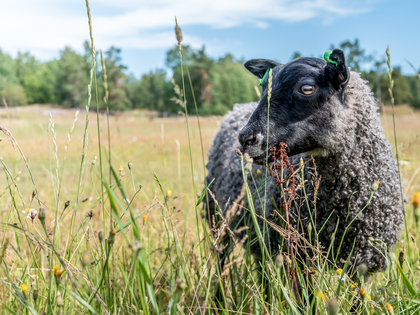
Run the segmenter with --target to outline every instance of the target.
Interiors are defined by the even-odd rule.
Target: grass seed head
[[[334,298],[332,298],[328,300],[328,305],[327,303],[328,310],[328,314],[330,315],[334,315],[338,314],[339,305],[338,304],[337,300]]]
[[[108,240],[108,244],[112,246],[115,242],[115,240],[116,230],[114,229],[112,229],[109,234]]]
[[[278,268],[282,268],[284,263],[284,258],[282,254],[279,254],[276,256],[275,263],[277,267]]]
[[[183,38],[181,30],[179,26],[178,27],[177,19],[176,21],[175,32],[177,41],[179,46],[181,42],[182,42]]]
[[[89,266],[90,262],[90,254],[88,252],[84,252],[82,255],[81,260],[83,267],[85,267]]]
[[[371,187],[371,191],[372,193],[376,191],[378,189],[380,182],[381,181],[378,181],[374,183]]]
[[[128,164],[128,168],[131,172],[132,168],[132,162],[129,162]]]
[[[367,274],[368,268],[366,264],[364,263],[363,263],[357,267],[357,272],[359,276],[359,277],[364,276]]]
[[[186,281],[183,279],[177,279],[176,282],[176,286],[177,290],[182,291],[184,291],[187,287]]]
[[[45,208],[41,207],[40,206],[38,216],[39,220],[43,223],[45,222],[46,216]]]
[[[308,234],[311,235],[312,229],[312,225],[310,221],[307,228],[308,232]]]
[[[134,255],[138,254],[143,248],[143,246],[142,242],[138,239],[136,239],[128,244],[128,246],[132,251]]]
[[[399,261],[401,265],[403,263],[405,259],[404,250],[401,250],[399,254]]]
[[[58,307],[62,307],[64,305],[64,301],[60,292],[61,291],[57,291],[56,298],[56,303]]]
[[[32,294],[34,302],[36,303],[37,300],[39,296],[39,292],[38,289],[34,289],[36,290],[33,290],[33,294]]]

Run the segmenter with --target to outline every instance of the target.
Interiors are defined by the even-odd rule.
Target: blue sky
[[[390,45],[392,64],[401,66],[405,74],[415,74],[405,60],[407,59],[420,69],[420,0],[393,0],[261,0],[257,1],[245,0],[238,1],[220,0],[118,0],[90,0],[93,22],[93,30],[96,48],[105,50],[114,45],[122,49],[123,63],[137,76],[155,69],[164,67],[165,52],[175,44],[174,27],[174,18],[176,14],[184,36],[184,43],[197,48],[203,45],[210,56],[216,58],[231,52],[238,59],[267,58],[286,63],[296,50],[305,56],[321,56],[332,44],[336,46],[344,40],[359,38],[361,47],[379,59],[385,57],[385,48]],[[19,51],[29,51],[42,61],[58,57],[60,49],[67,45],[81,52],[83,41],[88,38],[88,31],[85,4],[83,0],[14,0],[0,3],[0,49],[14,56]]]

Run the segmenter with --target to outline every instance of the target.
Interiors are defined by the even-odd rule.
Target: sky
[[[415,74],[406,60],[420,70],[420,0],[261,0],[106,0],[90,0],[94,41],[97,50],[106,50],[112,45],[122,49],[122,61],[136,77],[156,69],[165,67],[165,52],[176,44],[174,29],[174,19],[176,15],[183,34],[183,44],[198,48],[204,45],[210,57],[219,58],[230,52],[237,59],[267,58],[282,62],[288,62],[296,50],[304,56],[320,57],[332,45],[336,47],[345,40],[358,38],[362,48],[377,59],[384,59],[386,47],[390,46],[391,64],[401,66],[403,73],[409,75]],[[79,52],[83,53],[83,42],[89,38],[85,0],[0,0],[0,49],[15,57],[18,51],[24,52],[28,51],[43,62],[59,57],[60,51],[67,45]]]

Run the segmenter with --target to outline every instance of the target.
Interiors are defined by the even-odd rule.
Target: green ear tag
[[[336,61],[334,61],[330,59],[330,54],[331,56],[332,52],[331,50],[327,50],[324,54],[324,60],[326,60],[326,61],[336,65],[337,66],[338,66],[338,62]]]
[[[258,85],[261,86],[262,86],[265,79],[271,68],[268,68],[265,73],[261,80],[260,81]]]

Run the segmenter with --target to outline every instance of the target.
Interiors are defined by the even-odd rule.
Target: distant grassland
[[[140,184],[142,188],[131,205],[135,216],[152,206],[145,214],[145,222],[140,215],[137,220],[143,240],[146,244],[152,274],[160,275],[166,267],[160,270],[160,266],[167,266],[169,238],[179,236],[186,255],[193,247],[197,248],[205,235],[197,235],[197,220],[200,231],[207,224],[201,217],[201,205],[196,208],[195,203],[204,186],[205,171],[203,166],[200,137],[196,116],[190,116],[189,120],[192,160],[190,156],[185,117],[171,118],[153,118],[150,112],[133,111],[118,114],[110,117],[112,165],[121,178],[128,199],[132,198]],[[67,135],[73,122],[75,111],[45,106],[30,106],[17,109],[0,109],[0,126],[5,127],[11,132],[27,159],[39,192],[39,196],[47,211],[47,227],[52,229],[56,203],[56,163],[54,155],[55,150],[48,114],[52,113],[58,153],[60,176],[63,165],[64,149],[68,140]],[[90,261],[101,256],[93,250],[99,231],[104,231],[107,238],[109,231],[109,205],[106,195],[104,211],[99,200],[101,186],[96,113],[91,112],[89,118],[87,155],[75,221],[78,232],[73,248],[74,254],[70,263],[80,267],[84,251],[89,253]],[[407,106],[395,107],[397,133],[405,193],[411,204],[407,204],[409,233],[415,236],[419,247],[420,238],[414,223],[411,201],[414,192],[420,191],[420,114]],[[66,201],[70,200],[70,205],[60,217],[58,237],[55,242],[60,253],[65,249],[70,218],[74,208],[78,185],[85,120],[85,112],[81,110],[72,135],[65,162],[58,210],[60,214]],[[12,146],[4,134],[0,134],[0,156],[16,180],[21,194],[27,206],[39,209],[35,201],[31,201],[33,186],[22,156]],[[6,176],[3,171],[0,180],[0,222],[9,224],[18,223],[19,215],[27,230],[37,235],[42,235],[42,228],[37,217],[33,224],[23,213],[24,209],[18,198],[16,188],[9,192]],[[26,266],[33,266],[33,262],[27,242],[16,236],[14,229],[3,226],[0,235],[0,243],[7,237],[20,254],[18,255],[9,247],[4,258],[13,280],[19,285],[20,278],[29,285],[30,281],[25,271]],[[203,146],[205,155],[212,140],[219,127],[222,117],[200,117]],[[109,183],[108,161],[108,139],[105,116],[101,114],[100,119],[103,168],[103,179]],[[127,243],[119,232],[116,236],[115,259],[111,264],[111,274],[115,276],[120,265],[124,265]],[[382,118],[386,136],[394,147],[390,108],[385,108]],[[186,276],[190,290],[194,290],[193,283],[199,287],[211,285],[208,277],[202,282],[195,282]],[[8,290],[0,284],[0,297],[7,298],[0,303],[9,303],[13,300]],[[160,282],[170,292],[168,275],[156,277],[155,287]],[[45,269],[49,268],[46,253],[37,249]],[[172,195],[168,197],[163,196],[153,174],[159,179],[164,192],[171,189]],[[187,306],[195,304],[194,291],[185,298]],[[34,282],[36,287],[45,290],[38,273]],[[18,213],[12,209],[13,198],[17,199]],[[202,267],[206,258],[204,254],[196,263]],[[167,293],[168,298],[160,298],[160,302],[175,296]],[[179,141],[180,157],[178,162],[177,141]],[[165,198],[168,203],[168,212],[164,210]],[[172,233],[167,233],[166,219]],[[90,220],[87,216],[91,210],[93,215]],[[133,306],[135,298],[134,292],[131,297]],[[121,199],[121,195],[116,188],[116,195]],[[125,232],[131,236],[131,227]],[[78,313],[75,305],[71,310]],[[127,165],[132,162],[132,171]],[[91,293],[86,293],[85,301]],[[177,169],[180,162],[180,175]],[[158,300],[160,292],[156,289]]]
[[[130,194],[134,193],[131,177],[127,164],[131,161],[135,186],[143,185],[141,192],[134,201],[134,206],[142,209],[150,204],[156,196],[158,186],[153,176],[155,172],[165,189],[171,189],[178,198],[174,202],[184,215],[193,208],[193,196],[191,170],[185,118],[155,118],[149,113],[133,111],[110,116],[112,163],[116,171],[122,165],[124,174],[122,181]],[[52,112],[57,135],[58,157],[62,163],[68,133],[73,122],[75,111],[54,108],[29,106],[21,108],[14,114],[18,118],[6,119],[4,110],[0,112],[0,126],[7,127],[21,147],[28,160],[40,193],[40,197],[47,205],[55,207],[55,170],[54,149],[51,131],[48,131],[49,121],[48,113]],[[70,143],[64,172],[60,202],[64,204],[68,199],[72,203],[76,194],[81,156],[83,135],[85,120],[84,110],[79,115]],[[91,197],[96,198],[90,174],[91,163],[96,155],[98,159],[93,167],[93,181],[97,184],[99,169],[99,158],[96,113],[90,114],[87,158],[81,198]],[[19,176],[19,186],[25,197],[32,195],[33,187],[25,165],[19,153],[12,148],[5,135],[1,134],[3,140],[0,144],[0,153],[8,167],[16,172],[23,171]],[[195,184],[196,191],[201,194],[204,183],[204,175],[199,134],[197,127],[196,118],[190,118],[190,132]],[[221,117],[201,118],[204,150],[208,149],[212,139],[218,129]],[[107,163],[108,150],[105,116],[101,114],[101,137],[104,163]],[[81,204],[78,211],[79,215],[85,215],[94,203],[89,201]],[[180,144],[181,179],[178,175],[177,139]],[[1,206],[10,203],[6,193],[0,201]],[[3,175],[0,179],[0,188],[4,189],[7,185]],[[104,164],[103,168],[108,180],[108,166]],[[99,214],[93,221],[99,220]],[[95,210],[99,211],[99,205]]]
[[[193,191],[187,129],[184,117],[172,118],[162,118],[154,117],[154,113],[137,111],[119,113],[110,117],[112,163],[115,170],[121,165],[124,169],[123,183],[127,184],[129,192],[133,193],[130,173],[127,167],[128,161],[133,164],[132,170],[136,185],[143,185],[142,192],[134,202],[137,207],[145,206],[151,203],[158,188],[153,176],[155,172],[165,189],[171,189],[178,198],[175,202],[184,215],[193,209]],[[0,126],[7,127],[21,147],[28,160],[39,190],[41,199],[45,202],[55,204],[54,193],[55,186],[53,175],[55,171],[54,150],[51,133],[48,129],[49,125],[49,113],[51,112],[57,135],[58,157],[62,160],[69,130],[73,121],[75,111],[44,106],[29,106],[11,110],[12,119],[8,120],[5,109],[0,110]],[[408,106],[395,107],[397,135],[401,159],[410,163],[402,166],[403,175],[406,185],[420,165],[420,112],[414,111]],[[85,120],[85,111],[81,109],[70,143],[63,178],[63,189],[60,202],[72,201],[76,193],[81,156],[83,131]],[[0,144],[0,154],[8,166],[16,172],[21,171],[19,185],[22,192],[27,196],[31,195],[33,188],[23,160],[7,140],[6,136],[2,134],[3,140]],[[84,185],[82,197],[93,197],[94,193],[91,186],[90,169],[92,161],[96,155],[98,159],[93,169],[99,168],[99,159],[96,114],[91,111],[88,132],[89,136]],[[196,116],[190,116],[189,121],[195,189],[200,195],[204,185],[204,172],[202,160],[200,139]],[[205,155],[223,117],[200,117]],[[393,147],[391,107],[386,107],[381,117],[385,133]],[[108,139],[105,116],[101,114],[101,137],[103,152],[105,163],[107,158]],[[406,189],[406,195],[411,196],[413,192],[420,191],[420,174]],[[180,156],[181,178],[178,177],[177,139],[180,144]],[[0,177],[0,189],[7,186],[4,177]],[[0,198],[0,205],[8,204],[7,196]],[[90,203],[80,206],[79,212],[89,209]],[[103,168],[107,172],[106,162]]]

